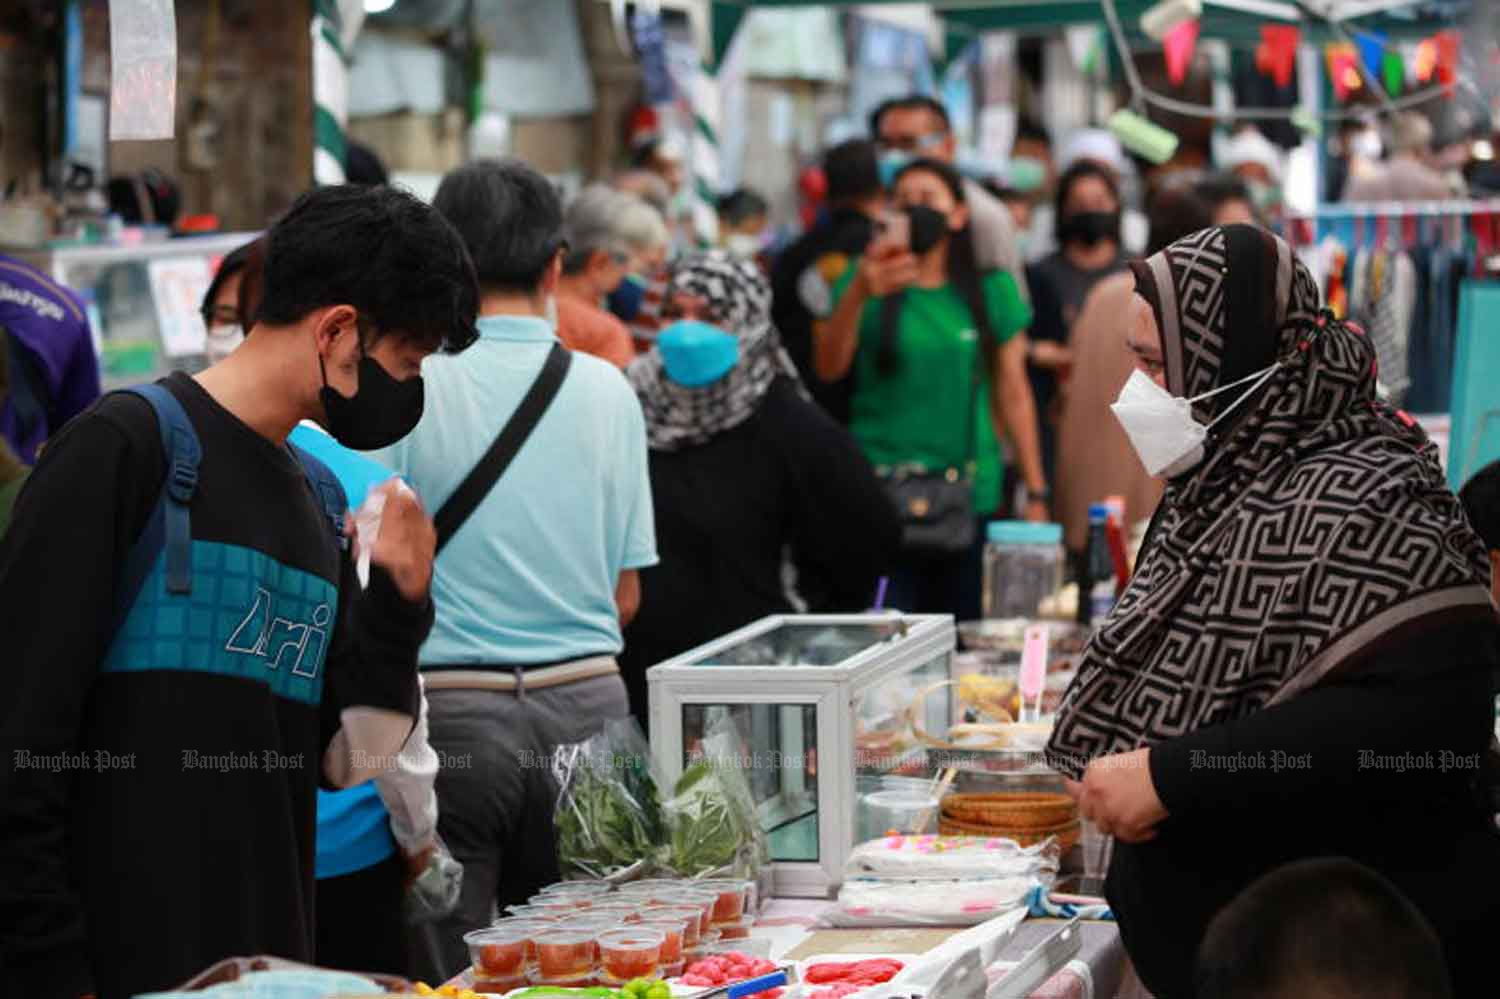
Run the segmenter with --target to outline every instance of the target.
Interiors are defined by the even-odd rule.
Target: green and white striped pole
[[[311,28],[312,38],[313,128],[313,178],[316,185],[340,184],[345,182],[347,108],[348,104],[348,62],[340,34],[342,23],[336,0],[314,0]]]
[[[693,124],[690,159],[691,215],[694,235],[700,247],[714,246],[717,241],[717,200],[721,173],[719,139],[720,98],[717,78],[712,66],[706,61],[700,61],[698,72],[694,75],[691,93]]]

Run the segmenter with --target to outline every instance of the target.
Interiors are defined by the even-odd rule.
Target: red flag
[[[1182,23],[1173,28],[1163,39],[1166,63],[1169,79],[1174,86],[1182,86],[1192,60],[1199,33],[1199,20],[1193,19]]]
[[[1434,36],[1437,50],[1436,69],[1439,81],[1446,87],[1451,87],[1455,81],[1459,57],[1460,38],[1456,31],[1444,30]]]
[[[1284,25],[1262,25],[1260,29],[1262,40],[1256,51],[1256,64],[1259,71],[1271,77],[1279,88],[1290,84],[1295,66],[1296,52],[1300,39],[1300,30],[1296,26]]]

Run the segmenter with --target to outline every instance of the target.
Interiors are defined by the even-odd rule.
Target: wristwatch
[[[1028,487],[1023,486],[1023,490],[1026,502],[1039,502],[1046,503],[1050,501],[1051,497],[1051,492],[1049,488],[1043,488],[1039,490],[1033,490]]]

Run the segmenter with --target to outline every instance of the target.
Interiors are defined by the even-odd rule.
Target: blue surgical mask
[[[607,298],[608,309],[616,316],[627,323],[636,319],[644,299],[647,283],[645,278],[632,274],[627,276]]]
[[[907,165],[913,161],[913,157],[908,153],[898,150],[890,150],[879,153],[877,162],[880,179],[883,186],[889,188],[894,184],[897,174]]]
[[[679,320],[662,330],[657,339],[657,346],[666,373],[671,380],[683,386],[696,388],[708,385],[722,378],[737,364],[739,357],[739,342],[736,337],[713,325],[695,320]]]

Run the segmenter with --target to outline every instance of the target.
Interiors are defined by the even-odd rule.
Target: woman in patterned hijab
[[[781,376],[801,381],[770,320],[771,292],[767,281],[753,261],[733,258],[721,249],[679,259],[670,269],[661,316],[666,323],[685,318],[706,321],[739,338],[739,359],[727,375],[705,386],[683,386],[666,374],[659,350],[646,353],[630,366],[627,374],[642,403],[650,447],[666,452],[705,443],[716,435],[746,422],[756,411],[772,383]]]
[[[663,359],[674,327],[668,325],[656,348],[634,360],[627,374],[642,404],[649,446],[649,469],[659,565],[642,572],[640,614],[628,625],[619,661],[636,717],[647,719],[646,669],[762,617],[803,608],[819,613],[866,607],[901,531],[894,509],[853,437],[810,400],[769,319],[770,291],[756,264],[716,251],[679,260],[670,271],[662,317],[666,322],[695,321],[716,327],[701,342],[710,345],[709,362],[693,364],[691,342],[675,340],[677,352]],[[723,354],[725,334],[733,336],[733,353]]]
[[[1190,994],[1192,955],[1211,915],[1258,876],[1281,862],[1329,853],[1350,854],[1396,881],[1439,929],[1461,995],[1500,919],[1487,891],[1450,899],[1451,882],[1500,875],[1500,852],[1483,775],[1492,729],[1497,617],[1485,589],[1484,552],[1445,483],[1434,447],[1411,419],[1376,398],[1374,350],[1366,335],[1319,309],[1316,283],[1285,242],[1254,226],[1206,229],[1135,265],[1137,314],[1126,341],[1141,368],[1174,396],[1193,400],[1193,419],[1214,426],[1200,462],[1170,480],[1131,584],[1093,637],[1060,710],[1048,753],[1088,817],[1117,838],[1107,890],[1138,972],[1159,997]],[[1271,369],[1257,385],[1198,398]]]

